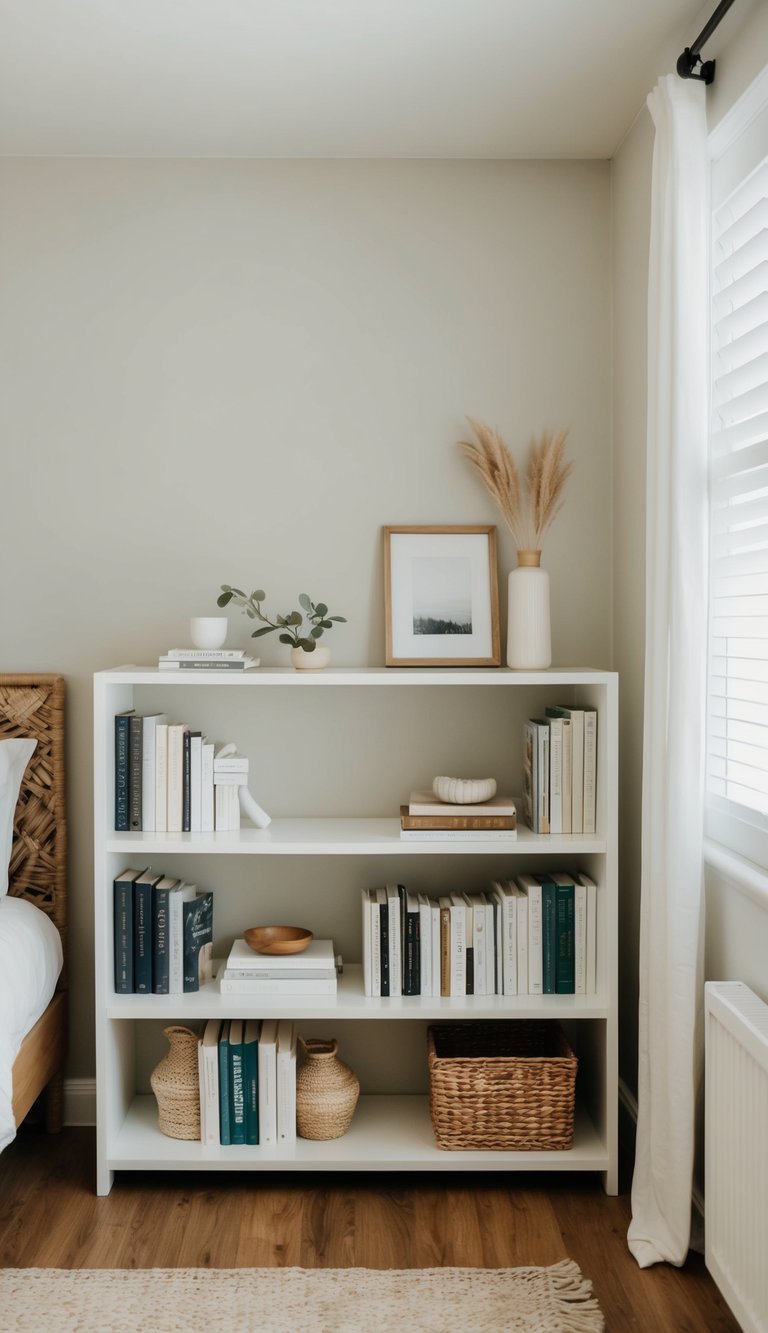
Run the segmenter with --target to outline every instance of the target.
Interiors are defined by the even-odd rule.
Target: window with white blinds
[[[713,165],[712,366],[710,578],[710,644],[707,755],[708,834],[768,869],[768,155],[756,158],[768,145],[760,124],[768,130],[768,116],[753,119],[749,132]]]

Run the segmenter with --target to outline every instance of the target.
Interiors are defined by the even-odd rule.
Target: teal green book
[[[230,1021],[229,1036],[229,1093],[230,1128],[231,1144],[245,1144],[245,1111],[243,1050],[243,1020],[234,1019]]]
[[[260,1024],[257,1019],[248,1019],[245,1024],[243,1045],[244,1053],[244,1089],[245,1111],[245,1143],[251,1145],[259,1145],[258,1087],[258,1043]]]
[[[552,876],[556,886],[557,944],[556,979],[556,994],[575,994],[575,887],[571,877],[564,874],[556,874]]]
[[[546,875],[539,876],[542,890],[542,994],[557,994],[557,956],[558,944],[557,921],[557,886],[552,878]]]
[[[219,1075],[219,1101],[220,1143],[225,1146],[231,1145],[229,1077],[229,1035],[230,1023],[226,1019],[222,1025],[221,1033],[218,1045]]]

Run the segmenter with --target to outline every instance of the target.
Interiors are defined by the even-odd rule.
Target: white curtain
[[[647,100],[655,126],[652,184],[648,311],[648,366],[646,607],[639,1020],[638,1122],[629,1247],[641,1268],[660,1261],[683,1264],[689,1247],[696,1101],[703,1065],[702,1015],[703,887],[702,841],[707,612],[707,520],[709,188],[704,85],[672,75],[662,78]]]

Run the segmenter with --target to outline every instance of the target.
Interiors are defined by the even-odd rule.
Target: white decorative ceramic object
[[[539,567],[541,551],[517,551],[518,567],[508,574],[507,666],[515,669],[538,670],[550,667],[552,658],[551,642],[549,574]]]
[[[433,792],[443,803],[463,805],[470,804],[481,804],[493,798],[497,789],[496,779],[465,779],[443,776],[434,778],[433,785]]]
[[[293,647],[290,651],[290,658],[292,666],[298,670],[320,670],[326,667],[330,660],[330,650],[326,647],[319,646],[311,653],[299,647]]]
[[[226,616],[219,616],[215,617],[193,617],[190,621],[190,634],[193,646],[202,649],[215,649],[221,647],[226,640],[228,625],[228,620]]]

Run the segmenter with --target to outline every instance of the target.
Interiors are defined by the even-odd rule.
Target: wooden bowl
[[[278,955],[294,954],[303,951],[309,944],[313,937],[313,932],[303,928],[287,926],[263,926],[247,929],[244,933],[244,938],[251,949],[261,954]]]

